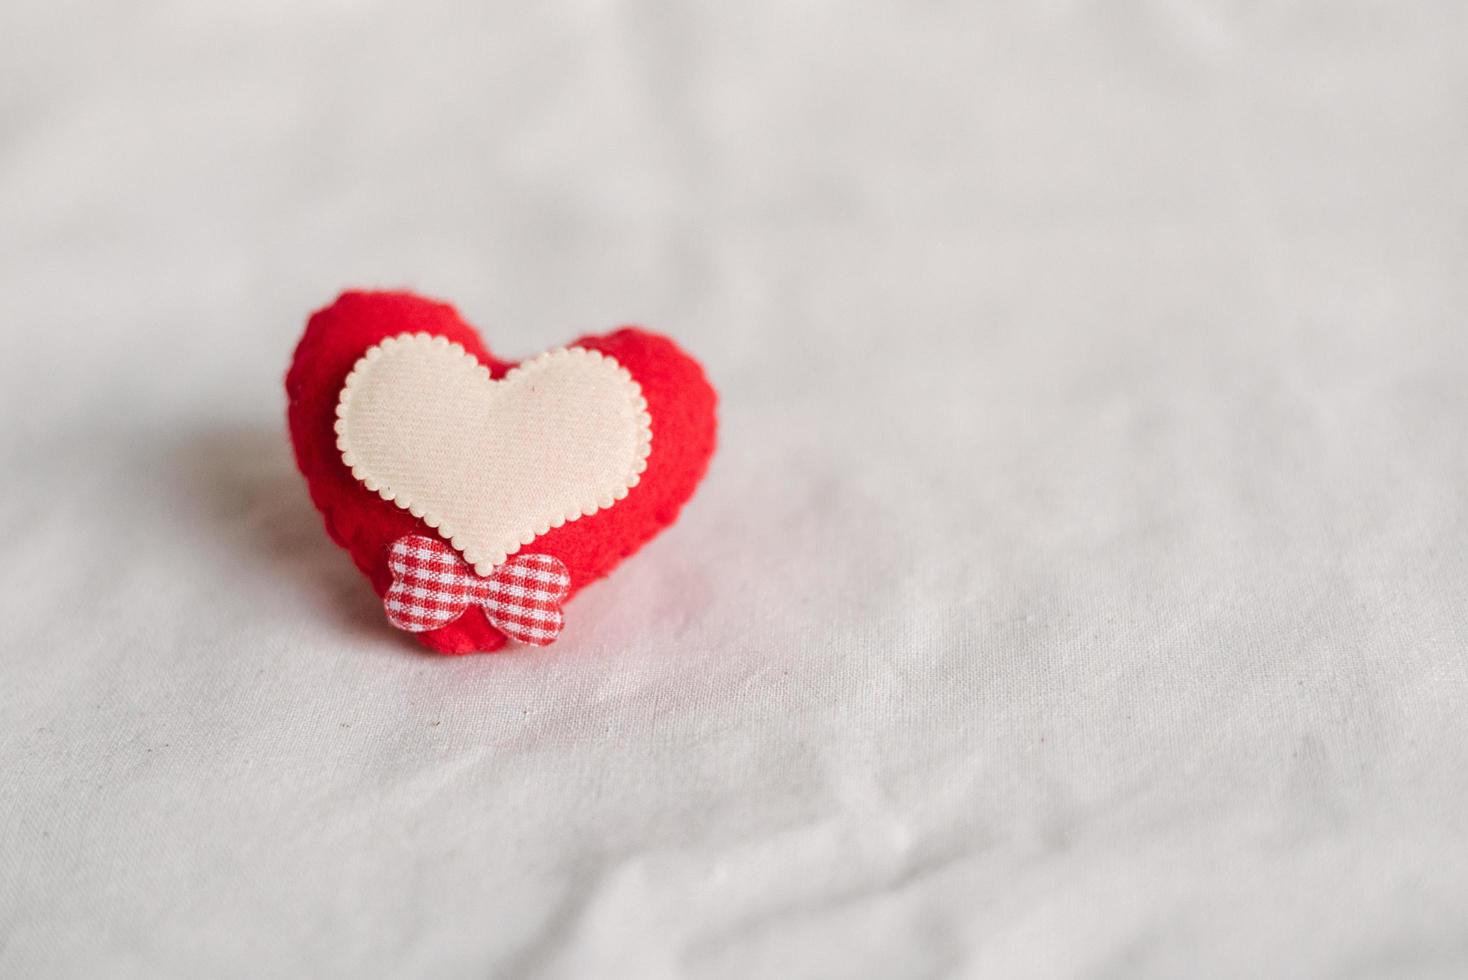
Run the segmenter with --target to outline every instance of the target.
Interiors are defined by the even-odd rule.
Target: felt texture
[[[452,306],[405,292],[350,291],[310,317],[286,377],[288,425],[298,465],[332,540],[347,550],[378,596],[385,596],[393,581],[387,562],[388,549],[398,538],[411,534],[435,535],[426,523],[361,485],[342,460],[334,427],[337,402],[345,380],[364,351],[388,337],[419,331],[448,339],[482,361],[493,378],[501,378],[517,363],[496,358]],[[704,475],[716,443],[716,395],[699,364],[669,339],[631,326],[607,334],[584,336],[573,343],[608,355],[628,370],[641,387],[652,419],[652,451],[639,484],[614,506],[552,529],[535,539],[534,551],[556,557],[566,565],[572,580],[570,596],[604,576],[674,520]],[[414,635],[428,648],[447,655],[495,651],[507,640],[477,606],[443,628]]]
[[[387,339],[367,352],[349,375],[337,405],[337,444],[343,460],[360,484],[424,520],[484,576],[540,534],[613,505],[638,483],[650,450],[650,420],[640,388],[625,368],[602,353],[575,346],[541,354],[494,381],[477,358],[441,337],[419,334]]]

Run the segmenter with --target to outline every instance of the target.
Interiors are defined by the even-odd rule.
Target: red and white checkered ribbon
[[[389,567],[395,580],[383,600],[389,621],[399,628],[413,633],[437,629],[457,619],[472,604],[479,604],[492,624],[511,638],[529,644],[546,646],[555,640],[564,623],[560,606],[569,593],[571,580],[565,565],[557,558],[543,554],[517,554],[485,576],[479,576],[456,551],[438,539],[413,534],[396,540],[389,549]]]

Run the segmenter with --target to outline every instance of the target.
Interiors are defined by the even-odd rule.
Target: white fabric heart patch
[[[550,529],[611,506],[637,484],[651,449],[651,420],[640,386],[616,360],[593,350],[574,347],[549,351],[510,369],[502,379],[492,380],[488,368],[457,344],[429,334],[404,334],[381,341],[358,360],[344,383],[337,405],[337,446],[347,467],[364,486],[435,527],[481,576]]]

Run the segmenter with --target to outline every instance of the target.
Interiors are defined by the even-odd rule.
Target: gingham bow
[[[494,568],[488,576],[478,576],[457,552],[440,540],[414,534],[396,540],[389,549],[389,567],[395,580],[383,600],[388,618],[397,627],[414,633],[437,629],[457,619],[472,604],[479,604],[492,624],[514,640],[540,646],[552,643],[564,625],[560,606],[569,593],[571,579],[562,561],[546,554],[518,554]]]

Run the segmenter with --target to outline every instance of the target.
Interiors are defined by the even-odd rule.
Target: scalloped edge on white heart
[[[488,368],[456,342],[428,333],[406,333],[386,338],[363,353],[345,379],[336,408],[337,447],[344,464],[364,487],[419,518],[461,553],[478,574],[485,575],[550,529],[612,507],[639,483],[651,451],[652,421],[641,387],[626,368],[609,355],[583,347],[558,347],[514,366],[500,379],[492,379]],[[447,409],[435,399],[444,394],[487,399],[491,409],[528,385],[530,397],[538,396],[567,416],[564,420],[535,418],[542,433],[561,422],[586,426],[590,435],[607,443],[592,450],[594,475],[569,473],[568,456],[541,458],[533,499],[524,485],[511,482],[495,500],[511,499],[523,512],[496,523],[494,501],[486,499],[486,484],[496,477],[486,466],[456,458],[440,463],[436,486],[412,485],[424,469],[412,466],[424,451],[457,458],[442,432],[436,438],[408,440],[410,425],[397,429],[378,416],[385,411],[391,420],[429,403],[441,414]],[[493,436],[497,420],[486,417],[469,419]],[[579,383],[580,387],[557,400],[556,384]]]

